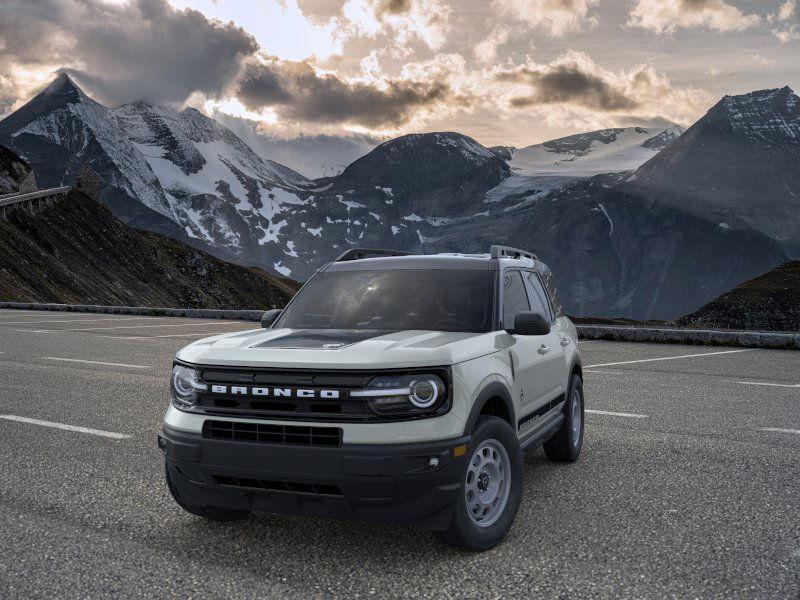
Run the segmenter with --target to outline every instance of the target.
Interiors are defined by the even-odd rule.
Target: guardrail
[[[800,350],[800,332],[775,332],[672,328],[599,325],[576,325],[581,340],[601,340],[652,343],[712,345],[778,349],[793,349]],[[253,309],[205,309],[92,305],[50,304],[44,303],[0,302],[0,309],[7,309],[94,313],[222,319],[229,319],[259,322],[265,310]]]
[[[712,345],[781,349],[800,349],[800,332],[777,332],[734,330],[694,329],[658,327],[595,325],[577,325],[580,339],[656,343]]]
[[[59,304],[39,303],[9,302],[0,302],[0,309],[34,310],[68,312],[81,312],[111,314],[119,314],[145,316],[158,316],[241,320],[259,322],[265,310],[240,309],[203,309],[181,308],[92,305]]]
[[[58,196],[65,195],[71,188],[68,186],[61,186],[63,187],[52,188],[43,190],[39,190],[35,192],[7,194],[0,196],[0,207],[7,207],[15,204],[53,196]]]

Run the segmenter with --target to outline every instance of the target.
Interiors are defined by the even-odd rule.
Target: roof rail
[[[524,257],[529,259],[538,260],[538,257],[533,253],[520,249],[512,247],[500,245],[491,245],[490,250],[490,255],[492,259],[507,258],[519,259]]]
[[[412,253],[400,251],[381,249],[359,248],[353,248],[344,252],[336,258],[333,262],[339,262],[362,259],[370,257],[406,256],[412,255]]]

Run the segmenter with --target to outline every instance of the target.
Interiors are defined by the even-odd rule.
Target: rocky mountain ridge
[[[283,280],[258,269],[251,269],[226,263],[174,240],[132,228],[115,219],[107,208],[74,189],[61,201],[33,212],[20,208],[9,210],[7,218],[0,220],[0,301],[146,306],[150,307],[266,309],[285,305],[296,289],[294,282]]]
[[[784,264],[766,273],[739,285],[693,313],[680,319],[677,324],[681,326],[710,328],[779,331],[800,331],[800,261],[793,261]]]

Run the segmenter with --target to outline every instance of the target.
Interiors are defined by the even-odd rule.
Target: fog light
[[[161,451],[165,453],[166,451],[167,443],[166,439],[161,436],[161,435],[157,434],[157,441],[158,447]]]
[[[428,464],[429,466],[434,468],[438,466],[439,464],[439,458],[437,457],[430,457],[428,460]]]

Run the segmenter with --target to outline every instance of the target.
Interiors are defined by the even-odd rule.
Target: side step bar
[[[523,454],[529,453],[535,450],[554,435],[555,435],[562,424],[564,420],[564,413],[560,411],[553,415],[544,423],[520,441]]]

